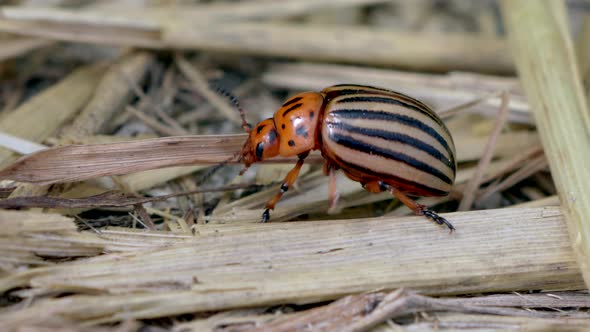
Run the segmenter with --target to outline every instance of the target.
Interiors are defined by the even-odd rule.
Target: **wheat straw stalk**
[[[495,72],[511,72],[514,66],[507,54],[505,41],[485,36],[474,36],[465,34],[441,35],[385,30],[358,26],[340,26],[266,22],[224,21],[217,17],[205,18],[188,9],[184,12],[171,8],[158,8],[159,13],[155,15],[149,10],[141,15],[139,10],[131,14],[120,11],[94,11],[90,10],[78,11],[59,9],[41,10],[7,7],[0,10],[0,31],[51,39],[155,48],[196,49],[312,59],[333,60],[367,64],[394,65],[410,68],[424,68],[441,70],[460,69]]]
[[[62,131],[62,137],[74,139],[99,133],[108,123],[114,115],[122,109],[124,105],[128,102],[132,95],[131,87],[129,81],[137,84],[144,76],[153,62],[154,55],[145,52],[138,52],[129,54],[120,58],[116,63],[110,66],[97,86],[93,96],[78,116],[74,119],[73,123]]]
[[[76,113],[87,101],[91,97],[104,69],[103,65],[93,65],[78,69],[53,86],[43,91],[2,118],[0,122],[0,131],[39,143],[51,135],[66,122],[72,118]],[[0,163],[5,165],[15,160],[16,156],[13,152],[5,148],[0,148]]]
[[[431,74],[397,71],[389,69],[363,67],[347,65],[323,64],[302,62],[274,64],[263,74],[263,81],[271,86],[296,90],[315,90],[319,91],[330,85],[355,82],[353,83],[384,87],[401,92],[424,101],[438,111],[452,106],[474,101],[491,93],[496,94],[500,91],[510,91],[509,105],[510,121],[526,123],[532,123],[528,104],[522,95],[520,84],[515,78],[467,73]],[[501,98],[497,95],[486,99],[469,109],[492,116],[496,115],[501,103]]]
[[[33,38],[18,38],[16,39],[6,40],[2,40],[2,48],[0,51],[0,61],[3,61],[20,56],[33,50],[51,45],[53,42],[48,40]]]
[[[197,225],[195,238],[174,243],[156,250],[136,250],[124,254],[107,254],[94,258],[14,273],[0,280],[0,290],[30,286],[31,294],[92,290],[92,294],[67,296],[37,302],[19,311],[1,313],[0,320],[7,324],[16,324],[38,317],[59,316],[86,322],[115,321],[127,318],[163,317],[183,313],[285,303],[308,303],[338,298],[345,294],[406,287],[430,294],[451,294],[481,292],[512,291],[527,289],[579,289],[583,283],[563,226],[563,217],[558,207],[527,209],[504,209],[456,213],[447,216],[459,230],[452,234],[420,217],[331,220],[310,222],[228,225]]]
[[[569,30],[563,1],[513,1],[503,0],[501,9],[509,32],[509,40],[523,85],[533,109],[541,138],[565,214],[572,244],[587,285],[590,285],[590,201],[587,197],[590,186],[590,173],[586,170],[590,162],[590,116],[584,96]]]

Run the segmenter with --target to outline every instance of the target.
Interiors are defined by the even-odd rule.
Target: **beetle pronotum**
[[[324,173],[330,176],[330,207],[334,206],[337,199],[335,180],[335,171],[342,170],[347,177],[362,184],[365,190],[373,193],[388,191],[418,215],[423,215],[441,225],[446,225],[452,232],[455,228],[445,219],[407,196],[444,196],[450,192],[456,174],[455,146],[449,131],[439,117],[425,104],[404,94],[384,89],[360,85],[347,84],[328,87],[320,92],[304,92],[289,99],[275,112],[274,117],[263,120],[251,129],[241,110],[243,125],[249,136],[243,147],[241,159],[247,169],[252,163],[278,156],[298,156],[298,162],[285,178],[277,195],[267,202],[261,222],[269,221],[269,212],[296,180],[305,159],[311,150],[320,150],[324,160]]]

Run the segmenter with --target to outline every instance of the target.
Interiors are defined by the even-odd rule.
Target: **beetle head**
[[[271,117],[260,122],[249,132],[249,136],[242,149],[242,161],[246,167],[246,169],[252,164],[259,161],[277,156],[279,153],[279,139],[274,122]]]

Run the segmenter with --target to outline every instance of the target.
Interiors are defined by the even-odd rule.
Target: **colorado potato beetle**
[[[375,193],[388,191],[418,215],[423,215],[441,225],[446,225],[451,231],[455,229],[451,223],[426,207],[417,203],[408,196],[445,196],[450,192],[456,172],[455,148],[450,132],[435,112],[422,102],[401,93],[371,86],[345,84],[328,87],[320,92],[304,92],[290,98],[278,109],[272,118],[265,119],[252,128],[246,121],[242,111],[243,128],[250,134],[241,151],[241,160],[247,169],[253,163],[278,156],[298,156],[297,163],[284,179],[279,191],[266,205],[262,217],[262,223],[269,220],[269,212],[294,183],[307,155],[313,150],[320,150],[324,160],[323,172],[330,177],[330,206],[334,208],[338,196],[335,184],[335,171],[342,170],[348,178],[358,182],[369,192]]]

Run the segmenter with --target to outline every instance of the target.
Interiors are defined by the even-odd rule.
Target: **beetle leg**
[[[385,185],[388,189],[387,190],[397,198],[405,205],[412,210],[415,214],[424,216],[432,220],[440,225],[446,225],[449,229],[452,233],[455,229],[453,225],[448,221],[444,218],[440,216],[435,212],[427,208],[427,207],[416,202],[402,192],[391,186]]]
[[[339,213],[339,208],[338,210],[337,205],[339,198],[339,194],[337,190],[336,183],[336,171],[334,167],[328,165],[329,185],[329,201],[330,205],[329,206],[328,213],[330,214]]]
[[[299,174],[300,170],[303,165],[304,161],[308,154],[307,152],[303,154],[299,155],[299,159],[294,167],[287,175],[283,181],[279,192],[272,199],[268,201],[265,207],[265,210],[262,215],[262,222],[264,223],[268,221],[270,217],[269,210],[273,210],[277,202],[281,199],[283,195],[293,184],[297,178]]]
[[[414,212],[417,215],[425,216],[440,225],[446,225],[452,233],[455,229],[454,226],[448,221],[444,218],[440,216],[435,212],[427,208],[427,207],[416,202],[405,194],[392,186],[385,183],[381,181],[373,181],[373,182],[364,183],[363,187],[369,192],[376,193],[384,191],[388,191]]]

